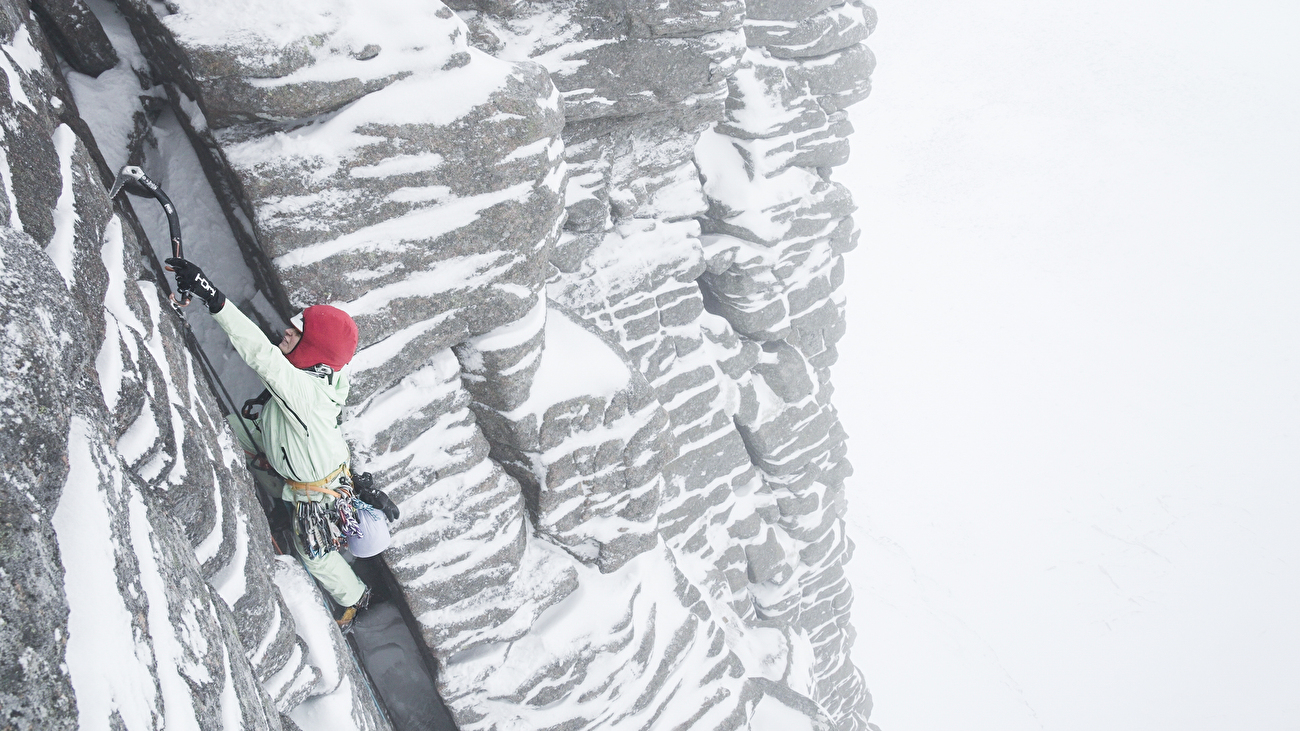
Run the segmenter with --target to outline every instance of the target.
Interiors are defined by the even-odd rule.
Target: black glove
[[[220,311],[226,302],[226,298],[210,281],[198,266],[187,260],[180,258],[175,257],[166,259],[167,268],[175,272],[177,287],[183,298],[185,293],[190,293],[204,301],[208,306],[210,313],[214,314]]]
[[[373,477],[371,473],[368,472],[353,476],[353,484],[357,491],[357,497],[373,507],[383,512],[389,522],[395,522],[400,516],[400,510],[385,493],[373,487]]]

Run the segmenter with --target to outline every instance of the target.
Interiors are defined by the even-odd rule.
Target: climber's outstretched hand
[[[190,294],[203,300],[208,306],[210,312],[214,314],[221,310],[225,303],[226,298],[211,282],[199,267],[186,259],[175,257],[166,259],[167,270],[175,272],[178,293],[181,297],[181,304],[187,303]]]

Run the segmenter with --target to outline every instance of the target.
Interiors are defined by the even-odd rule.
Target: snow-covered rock
[[[844,533],[844,479],[849,474],[844,433],[831,403],[830,366],[836,358],[834,343],[843,333],[843,254],[857,243],[848,190],[829,180],[829,167],[846,160],[849,127],[842,108],[870,93],[871,54],[860,42],[875,26],[874,12],[855,3],[754,3],[745,26],[750,47],[731,83],[725,120],[700,138],[695,151],[710,209],[701,220],[709,269],[699,280],[709,309],[725,318],[741,337],[762,343],[758,361],[740,381],[744,404],[736,416],[736,426],[777,507],[776,528],[785,538],[790,573],[757,583],[753,592],[757,615],[799,628],[813,646],[809,693],[841,727],[862,728],[871,707],[861,676],[846,659],[854,634],[847,617],[852,595],[842,568],[852,549]]]
[[[31,728],[56,727],[60,710],[92,727],[115,713],[148,724],[154,718],[198,728],[280,728],[280,715],[304,699],[317,678],[271,577],[271,542],[265,519],[201,365],[185,344],[181,323],[159,286],[158,269],[143,254],[131,206],[109,204],[99,149],[57,68],[47,62],[55,57],[24,6],[4,17],[21,19],[3,44],[10,71],[0,176],[5,181],[5,309],[16,349],[7,354],[5,398],[16,421],[5,429],[5,480],[26,503],[43,493],[38,513],[25,514],[38,529],[5,573],[19,578],[44,569],[40,555],[59,556],[64,570],[12,585],[15,600],[43,590],[56,592],[37,616],[62,618],[48,637],[64,648],[65,659],[18,656],[20,687],[31,688],[31,699],[54,693],[31,707]],[[20,628],[27,613],[19,604],[12,615]],[[57,689],[68,682],[76,702]],[[19,561],[31,549],[37,561]]]
[[[41,27],[22,3],[0,0],[8,92],[0,166],[8,214],[0,276],[6,301],[4,495],[28,507],[8,519],[25,548],[3,564],[1,606],[23,619],[0,626],[6,676],[41,679],[13,703],[36,728],[72,727],[78,714],[120,707],[127,727],[160,719],[201,728],[388,727],[299,566],[278,559],[251,478],[218,406],[199,344],[222,381],[248,383],[197,311],[194,341],[166,302],[166,282],[146,233],[159,219],[105,198],[112,166],[131,160],[169,171],[175,199],[213,202],[198,223],[215,270],[230,280],[231,301],[273,328],[303,306],[329,302],[351,312],[362,330],[344,426],[358,470],[369,470],[403,510],[383,559],[420,650],[437,663],[437,692],[461,729],[752,728],[866,729],[871,699],[849,658],[851,593],[841,567],[852,552],[843,530],[846,441],[831,401],[830,369],[843,328],[843,253],[856,244],[852,199],[830,174],[848,155],[846,107],[870,92],[872,10],[855,1],[479,2],[147,0],[41,2]],[[128,667],[120,682],[92,680],[89,621]],[[70,58],[77,33],[99,62]],[[88,620],[90,601],[108,609]]]
[[[34,0],[31,4],[33,11],[48,35],[48,39],[57,49],[62,58],[76,71],[92,76],[96,76],[116,66],[119,60],[117,54],[98,19],[83,0]]]
[[[3,311],[6,318],[4,484],[14,515],[23,519],[4,559],[6,626],[19,634],[6,642],[7,718],[19,728],[95,727],[117,717],[130,728],[165,722],[170,726],[280,728],[277,701],[285,710],[298,700],[292,692],[269,698],[257,681],[274,671],[311,680],[310,667],[289,661],[296,637],[269,624],[264,610],[279,601],[257,559],[269,559],[265,522],[248,522],[256,505],[212,398],[151,270],[144,266],[128,210],[114,212],[108,201],[93,139],[85,139],[61,118],[75,115],[71,94],[46,60],[54,57],[25,6],[4,6],[3,18],[19,20],[1,35],[8,71],[0,179],[4,180]],[[252,663],[247,642],[254,636],[269,649]]]

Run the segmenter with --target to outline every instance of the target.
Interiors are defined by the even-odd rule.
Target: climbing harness
[[[310,482],[301,482],[285,479],[286,483],[296,491],[325,493],[339,498],[339,493],[324,487],[336,479],[341,478],[344,484],[351,486],[351,474],[345,462],[324,478]]]
[[[295,510],[298,521],[297,525],[306,547],[313,558],[337,549],[348,543],[351,539],[364,537],[359,513],[373,508],[356,496],[350,471],[346,462],[323,479],[305,483],[286,479],[286,483],[297,493],[318,493],[334,497],[333,501],[326,505],[324,500],[295,500]],[[335,482],[339,484],[332,488],[327,486]]]
[[[286,481],[295,491],[323,493],[333,497],[334,501],[318,500],[294,500],[295,529],[310,557],[315,558],[339,549],[355,540],[365,539],[366,531],[362,528],[364,514],[371,523],[377,518],[382,520],[382,514],[354,494],[350,478],[344,465],[330,477],[313,484]],[[336,479],[340,482],[334,489],[323,486]]]
[[[258,396],[245,401],[240,413],[243,418],[250,421],[255,421],[260,417],[261,409],[273,397],[269,389],[264,389]]]

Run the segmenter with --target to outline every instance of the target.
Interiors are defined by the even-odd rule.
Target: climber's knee
[[[332,551],[313,558],[308,555],[299,536],[295,533],[293,538],[298,555],[309,572],[326,590],[340,606],[348,607],[359,601],[366,589],[365,584],[360,580],[339,551]]]

